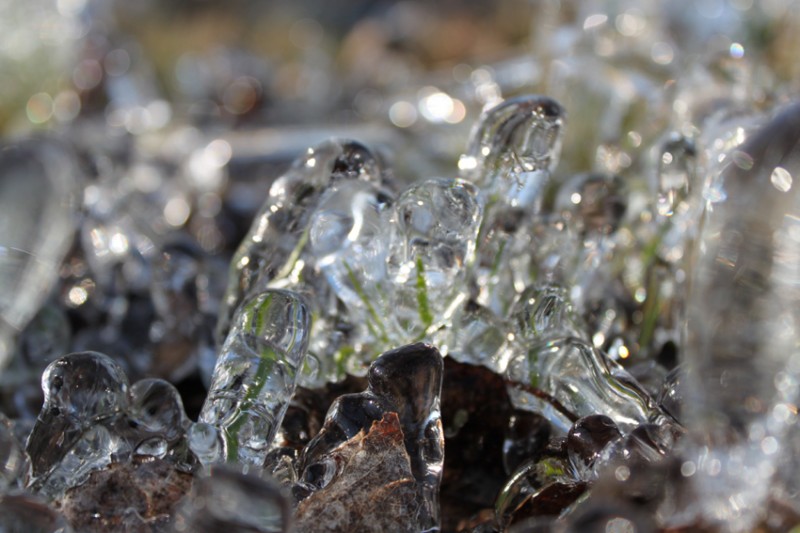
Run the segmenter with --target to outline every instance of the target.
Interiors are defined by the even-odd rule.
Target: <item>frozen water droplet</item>
[[[566,290],[558,285],[546,284],[531,286],[525,289],[519,296],[511,311],[511,318],[516,327],[516,332],[520,339],[529,342],[554,337],[574,336],[579,337],[583,336],[582,328],[578,326],[578,320]]]
[[[693,140],[674,132],[662,142],[657,166],[657,212],[663,216],[672,216],[679,205],[688,199],[690,188],[697,186],[697,152]]]
[[[504,189],[524,188],[529,174],[541,171],[551,172],[558,160],[565,112],[557,102],[545,96],[533,95],[509,99],[485,112],[474,128],[466,151],[459,163],[463,176],[485,190],[491,190],[495,182],[502,181],[508,182]]]
[[[455,315],[452,321],[451,327],[443,328],[434,334],[434,339],[438,345],[447,347],[447,355],[461,362],[477,365],[483,365],[496,371],[502,371],[507,363],[502,349],[507,340],[507,324],[490,310],[473,302],[469,301]]]
[[[44,404],[42,412],[48,415],[69,418],[84,424],[90,424],[117,415],[128,407],[128,382],[127,377],[121,367],[106,355],[96,352],[80,352],[68,355],[50,364],[42,375],[42,387],[44,394]]]
[[[105,355],[95,352],[81,352],[68,355],[50,364],[42,375],[42,387],[44,394],[44,404],[27,442],[26,450],[31,460],[31,470],[30,483],[40,488],[46,482],[46,492],[56,492],[80,482],[91,470],[103,467],[111,461],[111,455],[124,452],[125,444],[116,435],[112,435],[104,424],[113,425],[128,407],[128,385],[127,376],[115,362]]]
[[[267,479],[261,479],[253,475],[246,475],[221,466],[215,466],[209,469],[209,475],[196,479],[192,492],[174,520],[176,531],[188,531],[206,533],[219,533],[223,531],[230,533],[288,533],[291,519],[291,509],[279,486]]]
[[[567,449],[570,462],[581,479],[588,480],[591,467],[598,458],[605,447],[613,441],[622,437],[617,425],[608,417],[604,415],[590,415],[576,421],[570,429],[567,438]]]
[[[51,497],[56,497],[68,489],[83,484],[93,471],[105,468],[113,462],[126,458],[131,450],[125,442],[103,425],[97,424],[85,430],[64,455],[47,474],[32,481],[31,488]]]
[[[435,282],[438,277],[448,280],[455,278],[471,260],[482,215],[482,207],[477,188],[470,183],[461,180],[433,179],[416,184],[408,188],[399,196],[395,205],[395,219],[402,249],[395,251],[398,263],[422,261],[429,285],[436,286],[440,284]]]
[[[204,465],[218,463],[224,461],[224,447],[221,433],[215,426],[205,423],[200,422],[191,424],[187,432],[187,442],[190,449],[200,463]]]
[[[287,275],[294,267],[308,239],[308,225],[323,194],[329,186],[351,180],[380,183],[381,171],[377,158],[363,145],[355,141],[339,140],[330,140],[311,149],[302,157],[295,161],[291,168],[273,183],[266,201],[255,218],[249,232],[238,248],[231,263],[227,291],[222,303],[217,330],[217,339],[219,343],[225,338],[232,317],[238,306],[256,287],[265,288],[273,278]]]
[[[340,299],[352,310],[366,313],[372,304],[366,300],[379,299],[375,288],[386,280],[386,257],[388,252],[387,231],[383,214],[388,207],[389,198],[371,183],[359,181],[349,181],[333,185],[321,201],[309,224],[309,241],[311,253],[324,273],[329,285]],[[381,304],[376,301],[377,309]],[[374,315],[368,318],[374,320]]]
[[[531,239],[527,226],[540,211],[549,177],[558,160],[564,117],[563,111],[559,104],[547,97],[534,95],[510,99],[487,111],[473,129],[467,150],[460,162],[462,177],[474,183],[481,189],[484,211],[477,243],[477,259],[473,274],[480,288],[477,302],[504,316],[517,291],[529,283],[530,265],[524,259],[528,254],[524,252]]]
[[[282,420],[296,385],[296,381],[306,355],[311,317],[306,306],[299,296],[289,291],[269,290],[244,301],[237,312],[215,368],[208,396],[201,411],[199,421],[216,427],[224,435],[225,453],[228,461],[261,466]]]
[[[152,437],[141,442],[134,451],[134,455],[147,456],[151,456],[159,458],[164,458],[169,449],[168,441],[161,437]]]
[[[476,186],[462,180],[432,179],[411,186],[399,196],[394,209],[392,247],[390,259],[390,275],[394,284],[395,296],[393,314],[413,325],[404,328],[404,338],[418,335],[432,324],[448,320],[456,309],[452,307],[465,297],[467,267],[472,263],[476,239],[482,215],[482,207]]]
[[[305,484],[309,485],[316,490],[323,489],[329,485],[333,480],[338,471],[335,459],[329,456],[324,456],[321,459],[306,467],[303,473],[303,480]]]
[[[137,382],[130,388],[130,406],[128,410],[128,418],[136,424],[138,430],[144,434],[155,434],[172,444],[184,435],[188,422],[180,395],[173,385],[166,381],[160,379],[148,378]]]
[[[59,265],[69,247],[75,226],[77,188],[80,172],[75,156],[67,146],[47,136],[0,146],[0,253],[0,367],[4,365],[12,350],[14,335],[23,329],[42,304],[56,279]]]
[[[517,264],[524,253],[518,253],[530,240],[528,229],[523,229],[540,210],[550,173],[557,163],[564,117],[563,111],[557,102],[542,96],[527,96],[508,100],[485,112],[477,125],[473,129],[466,153],[461,158],[462,177],[476,184],[483,194],[484,212],[477,244],[477,257],[474,272],[480,292],[477,302],[504,315],[517,289],[506,282],[521,276],[524,284],[529,283],[525,266]]]

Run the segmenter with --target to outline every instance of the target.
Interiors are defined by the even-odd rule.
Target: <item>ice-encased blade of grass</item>
[[[199,422],[216,428],[223,440],[217,457],[205,455],[207,463],[224,461],[260,466],[279,427],[295,389],[297,376],[305,360],[310,330],[310,313],[300,296],[293,292],[280,290],[268,290],[244,301],[234,317],[233,326],[228,334],[215,368],[209,393],[199,417]]]

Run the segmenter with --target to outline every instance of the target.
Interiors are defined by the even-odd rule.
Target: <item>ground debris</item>
[[[193,476],[177,470],[166,461],[154,457],[140,462],[111,464],[108,468],[92,472],[85,484],[69,489],[57,505],[75,530],[88,533],[114,531],[144,533],[168,531],[174,509],[179,500],[191,489]]]
[[[397,413],[386,413],[381,420],[374,422],[368,432],[362,431],[329,453],[336,464],[336,471],[340,473],[325,488],[313,493],[299,504],[296,513],[296,528],[297,532],[312,531],[343,532],[360,531],[365,532],[414,531],[418,522],[416,518],[421,496],[411,469],[410,459],[404,445],[404,438]]]

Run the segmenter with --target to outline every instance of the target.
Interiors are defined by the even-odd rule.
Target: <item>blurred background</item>
[[[641,116],[666,121],[660,102],[679,74],[726,53],[729,64],[746,54],[762,86],[796,89],[799,65],[794,59],[799,48],[797,5],[790,0],[709,0],[672,2],[521,0],[479,1],[475,0],[413,1],[278,2],[193,0],[123,2],[111,0],[0,0],[0,66],[4,87],[0,97],[0,132],[10,136],[38,128],[59,129],[87,119],[104,122],[112,135],[132,135],[171,131],[183,126],[241,132],[288,126],[368,128],[374,139],[398,146],[396,135],[426,139],[418,168],[401,169],[410,173],[438,172],[452,164],[481,108],[502,98],[526,92],[543,92],[561,101],[575,117],[568,130],[565,171],[588,170],[596,166],[594,151],[570,147],[587,139],[612,152],[625,145],[628,131],[621,123]],[[712,85],[737,76],[736,66],[719,64],[719,77],[697,85]],[[257,152],[293,150],[292,136],[257,148]],[[237,153],[254,147],[238,141]]]

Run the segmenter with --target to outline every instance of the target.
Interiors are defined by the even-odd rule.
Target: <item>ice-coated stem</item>
[[[542,412],[552,423],[567,429],[572,422],[565,412],[580,417],[598,413],[606,414],[622,427],[628,429],[650,420],[659,419],[662,415],[653,401],[640,387],[632,377],[616,363],[610,360],[601,352],[583,340],[573,337],[551,338],[528,346],[525,358],[513,361],[508,373],[512,381],[524,383],[517,389],[528,393],[528,386],[541,391],[518,400],[519,408],[530,409],[529,402],[536,411]]]
[[[246,300],[238,310],[216,366],[208,396],[199,417],[199,422],[215,427],[222,436],[225,461],[261,466],[283,417],[296,385],[297,373],[305,361],[310,324],[310,314],[305,304],[297,294],[281,290],[269,290]]]
[[[460,158],[458,164],[461,177],[479,187],[484,208],[477,237],[477,259],[471,272],[480,288],[477,302],[500,314],[505,314],[516,290],[511,282],[517,269],[510,264],[517,247],[524,246],[524,241],[530,239],[524,226],[540,212],[551,173],[558,162],[565,119],[565,112],[559,103],[548,97],[540,95],[527,95],[507,100],[485,111],[472,130],[466,151]]]
[[[233,315],[242,302],[261,288],[267,287],[272,280],[284,276],[293,269],[308,241],[308,226],[310,218],[330,184],[343,180],[380,181],[380,167],[376,157],[363,145],[355,141],[333,139],[318,145],[296,160],[290,169],[273,183],[268,196],[235,254],[230,266],[228,287],[222,303],[217,329],[218,343],[226,337]]]

